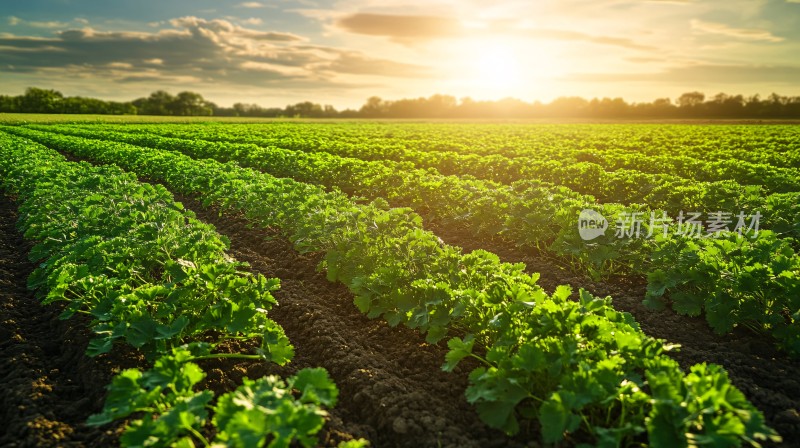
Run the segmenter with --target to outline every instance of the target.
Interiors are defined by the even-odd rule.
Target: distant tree
[[[616,98],[612,99],[606,97],[601,100],[593,99],[586,107],[586,111],[592,116],[603,118],[621,118],[627,116],[630,112],[630,106],[621,98]]]
[[[136,107],[130,102],[107,102],[107,109],[109,114],[122,115],[137,115],[138,111]]]
[[[545,105],[537,101],[530,103],[512,97],[493,101],[477,101],[467,97],[459,99],[449,95],[436,94],[429,97],[384,100],[376,96],[370,97],[360,109],[337,111],[335,107],[307,101],[285,106],[265,108],[255,104],[236,103],[231,107],[222,107],[204,99],[200,93],[185,91],[174,95],[162,90],[152,92],[149,96],[129,102],[116,102],[84,97],[67,97],[55,90],[30,87],[20,96],[0,95],[0,112],[28,112],[47,113],[177,115],[182,116],[201,115],[253,117],[277,117],[281,116],[323,118],[507,118],[559,117],[610,118],[800,118],[800,97],[784,96],[774,93],[765,98],[755,95],[749,97],[719,93],[708,99],[700,92],[685,92],[673,102],[668,98],[658,98],[651,102],[627,103],[621,98],[595,98],[589,101],[579,97],[560,97]]]
[[[205,100],[201,94],[188,91],[177,93],[177,96],[167,103],[166,108],[169,112],[170,115],[183,116],[207,116],[212,114],[212,108]]]
[[[744,109],[745,101],[742,95],[728,95],[724,93],[719,93],[705,103],[708,114],[715,117],[725,117],[730,118],[742,116],[742,113]]]
[[[287,105],[285,109],[285,115],[292,117],[318,118],[323,116],[323,107],[319,104],[313,103],[309,101],[305,101],[294,105]]]
[[[150,97],[139,99],[134,101],[134,104],[143,115],[171,115],[170,105],[174,102],[175,97],[163,90],[159,90],[150,94]]]
[[[262,116],[264,109],[257,104],[235,103],[233,106],[234,116],[251,117]]]
[[[768,98],[766,101],[770,104],[778,106],[782,106],[788,104],[790,101],[789,97],[779,95],[779,94],[773,92]]]
[[[652,115],[659,116],[670,116],[675,114],[676,107],[669,98],[660,98],[653,101],[652,106]]]
[[[589,103],[586,99],[578,97],[559,97],[547,105],[547,114],[553,116],[584,116]]]
[[[458,103],[456,98],[453,96],[436,94],[428,98],[426,106],[430,108],[435,116],[445,116],[451,113],[456,107]]]
[[[679,107],[684,108],[691,108],[696,107],[702,104],[705,98],[704,94],[700,92],[689,92],[681,95],[676,101]]]
[[[10,113],[19,112],[19,105],[18,96],[14,96],[0,95],[0,112]]]
[[[381,98],[376,96],[371,96],[373,97],[368,98],[366,103],[359,110],[360,114],[366,117],[380,117],[385,113],[387,106],[385,102]]]
[[[323,108],[323,116],[326,117],[332,118],[337,116],[338,115],[338,111],[336,109],[333,105],[325,105]]]
[[[664,118],[674,117],[677,113],[677,108],[669,98],[659,98],[650,103],[640,103],[630,106],[629,115],[633,117]]]
[[[25,92],[19,99],[19,111],[26,113],[58,113],[62,112],[62,102],[64,98],[63,94],[55,90],[30,87]]]

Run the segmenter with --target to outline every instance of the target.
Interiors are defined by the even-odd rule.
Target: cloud
[[[668,68],[659,72],[647,73],[585,73],[569,75],[562,79],[569,81],[593,82],[617,82],[621,83],[638,82],[660,82],[674,84],[690,85],[749,84],[764,84],[768,83],[794,85],[800,77],[800,66],[788,65],[756,65],[732,64],[728,65],[718,64],[692,64],[692,65]]]
[[[742,28],[734,28],[722,23],[709,22],[696,19],[692,19],[690,23],[693,30],[698,33],[720,35],[745,40],[776,42],[780,42],[786,40],[782,37],[776,36],[765,30]]]
[[[234,24],[229,21],[220,19],[208,20],[190,16],[170,20],[169,23],[176,28],[184,28],[195,34],[211,37],[213,35],[217,41],[221,41],[238,38],[251,39],[261,41],[273,41],[280,42],[303,41],[307,39],[292,33],[251,30]]]
[[[108,64],[108,67],[112,68],[121,69],[130,69],[134,67],[131,63],[123,62],[112,62]]]
[[[631,49],[651,51],[656,48],[647,45],[639,44],[630,39],[606,36],[600,36],[588,34],[580,32],[565,30],[541,29],[531,29],[526,32],[529,36],[538,38],[571,41],[582,41],[596,44],[614,46]]]
[[[68,26],[69,24],[65,22],[53,21],[30,21],[24,20],[18,17],[12,16],[8,16],[7,23],[11,26],[15,26],[22,25],[37,28],[54,29],[58,28],[62,28]]]
[[[262,8],[267,6],[259,2],[251,1],[249,2],[243,2],[238,4],[237,7],[244,8]]]
[[[376,75],[394,77],[416,78],[423,77],[432,76],[432,73],[427,68],[418,65],[401,63],[389,60],[379,59],[367,57],[359,52],[341,51],[333,61],[317,65],[317,68],[335,73],[340,73],[360,75]]]
[[[655,57],[626,57],[625,60],[636,63],[658,63],[663,62],[663,60],[659,58]]]
[[[357,34],[388,37],[394,41],[405,44],[435,39],[501,35],[565,41],[582,41],[596,44],[650,51],[653,47],[637,43],[630,39],[608,36],[594,35],[572,30],[537,28],[525,26],[523,21],[498,19],[472,23],[465,23],[455,19],[436,16],[422,16],[357,13],[338,18],[335,22],[336,26],[348,32]]]
[[[222,19],[209,20],[190,16],[168,20],[170,28],[145,32],[103,31],[88,27],[62,30],[49,37],[33,37],[8,34],[0,35],[0,66],[5,73],[34,73],[44,76],[65,76],[82,79],[96,79],[127,84],[153,82],[185,85],[189,83],[216,87],[220,85],[265,87],[271,85],[310,89],[345,85],[342,76],[355,75],[403,78],[428,76],[423,67],[391,60],[374,58],[357,51],[309,44],[307,38],[293,33],[254,30]]]
[[[263,19],[259,18],[249,18],[241,20],[241,23],[249,25],[259,25],[263,24]]]
[[[426,16],[396,15],[361,13],[357,13],[339,19],[335,24],[348,32],[359,34],[390,37],[400,39],[411,39],[415,40],[457,36],[467,32],[459,20],[435,16]]]

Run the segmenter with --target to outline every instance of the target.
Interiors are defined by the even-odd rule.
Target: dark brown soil
[[[769,425],[781,434],[784,440],[783,446],[797,446],[800,441],[800,360],[794,360],[774,347],[768,336],[756,334],[741,327],[729,335],[720,336],[714,333],[702,317],[695,318],[679,315],[670,310],[656,311],[649,309],[642,303],[646,290],[646,279],[633,276],[619,277],[597,282],[589,280],[585,275],[572,272],[568,267],[545,255],[523,250],[499,239],[482,240],[465,231],[457,231],[439,226],[429,226],[444,242],[462,247],[467,251],[481,249],[492,251],[504,261],[526,263],[528,272],[541,274],[539,283],[550,292],[562,284],[570,284],[576,291],[581,287],[598,296],[612,296],[615,308],[632,314],[646,334],[681,345],[681,349],[672,355],[684,369],[701,362],[720,364],[727,370],[733,384],[741,390],[754,405],[763,412]]]
[[[64,321],[58,319],[61,306],[42,306],[26,287],[26,279],[35,266],[26,259],[30,246],[14,228],[17,217],[16,205],[6,197],[0,194],[0,385],[0,447],[31,447],[52,446],[75,447],[105,447],[115,445],[120,425],[99,429],[86,427],[84,423],[89,415],[101,410],[105,394],[105,386],[117,370],[137,365],[141,359],[123,348],[109,355],[105,355],[92,359],[83,354],[91,336],[87,329],[87,321],[80,316]]]

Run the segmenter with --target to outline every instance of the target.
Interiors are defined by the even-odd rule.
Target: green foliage
[[[719,334],[726,334],[740,324],[760,332],[771,333],[786,351],[796,356],[800,353],[800,260],[789,242],[768,231],[761,231],[757,239],[728,232],[712,239],[672,239],[665,241],[653,255],[653,270],[648,276],[647,303],[656,308],[663,307],[668,296],[674,310],[679,313],[692,316],[704,315],[710,326]]]
[[[102,412],[89,417],[88,425],[97,426],[135,415],[119,440],[123,446],[193,446],[197,440],[206,446],[210,443],[202,434],[209,421],[209,410],[215,414],[210,423],[214,426],[216,435],[213,442],[232,447],[288,447],[295,440],[305,447],[316,446],[315,435],[323,426],[326,413],[322,407],[335,407],[338,391],[324,369],[304,369],[285,380],[270,375],[253,381],[244,377],[242,385],[233,391],[222,394],[212,406],[213,393],[207,390],[195,392],[196,386],[206,375],[193,360],[211,357],[213,346],[201,343],[193,343],[173,349],[171,354],[163,356],[156,361],[152,369],[144,372],[131,368],[117,375],[113,380]]]
[[[647,419],[647,426],[652,447],[693,446],[739,446],[743,440],[757,446],[763,441],[779,442],[780,438],[775,432],[765,426],[763,415],[751,405],[740,391],[731,385],[726,372],[720,366],[701,364],[693,366],[688,375],[682,377],[674,374],[675,360],[653,360],[647,374],[648,384],[653,396],[653,407]]]
[[[643,334],[631,316],[613,309],[610,298],[598,299],[582,291],[574,301],[569,287],[560,287],[550,296],[537,284],[538,276],[525,274],[524,265],[502,263],[496,255],[481,250],[465,254],[422,229],[419,216],[404,208],[387,209],[385,200],[359,206],[339,192],[243,168],[235,163],[202,159],[205,143],[170,140],[172,151],[73,137],[25,129],[11,129],[16,133],[99,162],[119,164],[186,194],[202,194],[205,202],[239,213],[258,226],[280,229],[302,251],[321,251],[329,280],[343,282],[353,291],[358,308],[372,318],[381,316],[393,325],[401,324],[424,331],[430,343],[444,339],[453,328],[466,336],[449,342],[445,368],[452,371],[465,357],[478,358],[482,365],[471,373],[467,397],[487,423],[512,434],[518,430],[521,421],[536,419],[548,424],[544,441],[556,442],[579,430],[603,445],[625,445],[644,438],[657,438],[667,424],[647,423],[655,408],[647,373],[666,371],[682,382],[686,376],[676,364],[666,363],[666,352],[673,348]],[[629,261],[653,248],[637,243],[614,247],[609,240],[588,251],[587,261],[601,270],[609,268],[608,261]],[[570,210],[555,213],[561,229],[552,230],[563,254],[578,247],[574,218]],[[732,433],[738,442],[750,442],[771,431],[757,419]],[[717,415],[730,421],[749,408],[732,399],[733,406],[721,407]],[[713,395],[729,390],[729,384],[705,380],[698,386]],[[689,427],[703,426],[702,416],[690,414]],[[448,189],[452,185],[442,178],[435,188]],[[528,184],[534,198],[542,185]],[[717,375],[711,370],[695,373],[701,377]],[[566,207],[582,207],[579,197]],[[623,206],[611,204],[606,210],[619,210]],[[586,174],[600,174],[589,166]],[[198,160],[179,153],[186,151]]]
[[[23,152],[13,152],[1,162],[6,187],[23,196],[25,201],[20,205],[20,227],[26,238],[37,242],[28,257],[39,265],[29,279],[29,285],[45,303],[66,302],[67,307],[62,319],[80,312],[94,317],[91,326],[97,336],[91,343],[88,354],[94,356],[108,352],[116,341],[124,341],[152,357],[187,339],[215,329],[223,329],[230,334],[243,337],[259,337],[274,326],[265,313],[276,302],[270,293],[278,287],[278,280],[242,272],[243,264],[232,260],[224,253],[227,243],[209,226],[198,221],[177,204],[163,187],[139,183],[134,176],[111,166],[99,167],[69,163],[44,151],[26,148]],[[275,361],[285,362],[290,353],[282,348]],[[277,336],[271,336],[272,351],[278,350]]]
[[[323,426],[326,413],[320,406],[331,407],[335,405],[338,391],[324,369],[303,369],[295,376],[284,381],[274,376],[265,377],[254,381],[245,379],[242,385],[234,391],[221,396],[214,409],[215,414],[213,422],[218,429],[217,440],[228,446],[237,447],[248,447],[263,446],[268,439],[270,447],[287,447],[295,440],[305,447],[317,446],[315,435]],[[293,391],[300,396],[295,398]]]
[[[0,134],[0,187],[16,195],[20,202],[20,226],[26,238],[36,242],[28,257],[39,264],[28,282],[45,304],[66,301],[65,320],[78,312],[92,317],[90,325],[96,335],[86,351],[92,357],[111,351],[116,341],[124,341],[156,360],[150,370],[127,369],[112,379],[103,411],[90,417],[88,425],[99,426],[124,418],[132,419],[119,441],[123,447],[158,446],[194,447],[197,442],[210,446],[202,433],[209,421],[209,410],[215,410],[215,419],[229,418],[229,422],[217,431],[217,438],[229,446],[260,446],[268,439],[271,446],[289,446],[295,439],[310,447],[326,416],[322,406],[334,407],[338,392],[324,369],[305,369],[285,381],[272,377],[247,381],[238,390],[219,397],[216,408],[212,391],[197,389],[205,374],[196,362],[212,358],[234,358],[288,363],[294,351],[282,328],[266,316],[275,301],[270,292],[278,288],[278,280],[242,272],[244,264],[234,261],[225,252],[229,242],[176,203],[164,187],[138,183],[135,177],[114,166],[97,167],[69,162],[52,150]],[[214,353],[215,345],[207,342],[183,343],[201,336],[208,341],[217,338],[260,338],[257,354]]]

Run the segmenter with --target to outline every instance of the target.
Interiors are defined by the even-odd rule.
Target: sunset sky
[[[129,101],[158,89],[199,91],[208,99],[227,106],[239,101],[275,107],[306,100],[343,107],[358,107],[372,94],[389,100],[442,93],[477,99],[496,99],[511,96],[528,101],[549,101],[559,96],[622,97],[630,101],[649,101],[661,97],[675,98],[685,91],[699,90],[708,94],[725,93],[800,95],[800,0],[569,0],[563,1],[379,0],[178,1],[162,0],[114,1],[72,0],[30,0],[0,2],[0,94],[20,94],[28,85],[55,89],[67,94]]]

